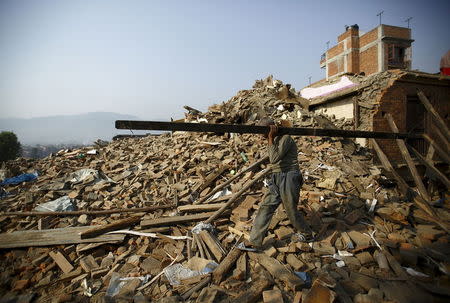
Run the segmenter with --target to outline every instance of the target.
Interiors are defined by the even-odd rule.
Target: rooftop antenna
[[[327,48],[328,51],[329,47],[330,41],[328,41],[326,42]]]
[[[309,81],[309,85],[311,85],[311,76],[308,77]]]
[[[384,14],[384,10],[380,12],[376,15],[379,16],[379,23],[381,26],[382,22],[381,20],[382,16],[383,12]]]
[[[410,26],[410,20],[414,17],[410,17],[405,20],[403,21],[406,22],[407,22],[407,26],[409,30]]]

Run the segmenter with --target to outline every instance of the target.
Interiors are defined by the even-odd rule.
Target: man
[[[270,118],[263,118],[257,125],[270,127],[269,133],[264,137],[268,139],[268,152],[272,173],[269,183],[269,192],[262,203],[256,216],[250,236],[250,240],[248,244],[256,248],[261,248],[269,226],[271,219],[279,204],[282,202],[287,215],[291,223],[298,233],[295,237],[297,241],[307,241],[312,240],[313,234],[311,229],[297,208],[300,195],[300,189],[303,181],[298,162],[298,152],[296,144],[292,137],[288,135],[278,136],[278,128]]]

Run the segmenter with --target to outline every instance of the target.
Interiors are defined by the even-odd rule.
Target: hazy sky
[[[271,74],[298,89],[308,84],[308,76],[313,82],[325,77],[319,66],[320,55],[325,51],[327,40],[334,46],[338,35],[344,31],[344,26],[357,23],[363,33],[379,25],[377,13],[383,9],[382,23],[406,27],[405,19],[410,16],[413,39],[413,68],[433,73],[438,72],[440,58],[450,47],[450,1],[393,0],[387,1],[243,1],[184,1],[134,1],[60,0],[10,1],[0,0],[0,117],[32,117],[104,111],[136,115],[142,119],[163,119],[182,117],[184,104],[204,110],[210,105],[227,100],[239,90],[250,88],[256,80]]]

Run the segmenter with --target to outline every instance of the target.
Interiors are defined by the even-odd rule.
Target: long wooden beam
[[[176,131],[203,132],[224,133],[240,133],[263,134],[267,134],[270,127],[264,126],[229,124],[219,124],[197,123],[147,121],[123,120],[115,120],[115,127],[118,129],[143,130]],[[390,139],[422,138],[422,134],[408,133],[371,132],[365,131],[355,131],[336,129],[304,128],[293,128],[279,127],[279,135],[288,134],[298,136],[321,136],[332,137],[355,138],[367,138]]]
[[[192,203],[195,204],[201,204],[212,196],[217,192],[221,190],[230,184],[236,179],[245,173],[259,166],[265,162],[269,159],[268,156],[263,157],[263,158],[244,169],[225,182],[217,186],[209,193],[205,196]]]
[[[10,248],[29,247],[40,246],[63,245],[85,243],[110,242],[119,241],[123,241],[126,235],[112,234],[105,234],[92,238],[86,239],[82,239],[79,233],[86,231],[92,228],[91,226],[82,226],[80,227],[70,227],[45,230],[27,230],[8,233],[0,233],[0,249]]]
[[[174,205],[159,205],[147,207],[139,208],[116,209],[104,210],[93,210],[71,211],[57,211],[53,212],[49,211],[48,212],[30,211],[1,212],[0,213],[0,217],[5,216],[22,216],[20,217],[29,216],[76,216],[85,214],[88,215],[100,215],[98,216],[119,213],[130,213],[147,212],[156,210],[169,209],[177,207],[173,204]]]
[[[399,148],[403,158],[405,161],[413,178],[421,196],[427,201],[431,200],[414,163],[407,149],[405,141],[400,139],[396,139],[397,144]],[[399,130],[391,114],[387,112],[386,118],[392,131],[398,134]]]
[[[430,170],[431,170],[434,175],[441,180],[441,182],[448,188],[446,189],[450,189],[450,182],[448,178],[439,170],[434,166],[433,162],[425,157],[422,156],[416,149],[409,145],[408,146],[409,150],[413,153],[416,158],[426,167]]]
[[[204,222],[206,223],[210,223],[217,219],[220,216],[231,207],[236,200],[240,198],[242,194],[246,191],[255,183],[270,172],[271,168],[269,167],[255,175],[252,179],[248,180],[238,192],[233,195],[231,199],[227,202],[218,210],[210,217]]]
[[[423,138],[433,147],[435,151],[438,155],[443,160],[448,164],[450,164],[450,157],[447,148],[447,151],[445,150],[436,143],[431,137],[426,134],[423,134]]]
[[[446,122],[443,120],[439,114],[434,108],[431,103],[422,91],[418,90],[417,94],[420,100],[428,112],[432,115],[433,119],[432,120],[445,136],[448,142],[449,140],[450,142],[450,131],[448,127]]]
[[[412,190],[404,180],[397,172],[393,167],[389,160],[382,150],[374,138],[370,140],[378,156],[378,157],[386,171],[390,172],[396,180],[400,189],[406,197],[410,197],[415,204],[427,214],[430,221],[436,223],[441,227],[448,233],[450,233],[450,229],[445,222],[442,221],[439,216],[435,209],[430,206],[428,202],[423,199],[422,197]]]

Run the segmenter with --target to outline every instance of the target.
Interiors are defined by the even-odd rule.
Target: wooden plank
[[[274,278],[279,279],[286,283],[289,288],[294,291],[300,290],[304,286],[304,281],[290,271],[282,264],[277,260],[273,258],[268,256],[264,253],[258,253],[248,252],[251,259],[255,260],[267,270]]]
[[[251,179],[246,182],[240,191],[233,195],[233,197],[222,207],[218,210],[209,218],[204,222],[209,223],[210,223],[217,219],[220,215],[233,205],[234,202],[246,191],[255,183],[271,171],[271,168],[266,168],[266,169],[260,172]]]
[[[268,290],[263,292],[263,302],[266,303],[284,303],[283,297],[281,291],[278,289],[274,289],[272,290]]]
[[[227,203],[217,203],[213,204],[195,205],[186,205],[180,206],[177,208],[178,212],[198,212],[211,211],[215,211],[219,209],[225,205]]]
[[[71,227],[46,230],[31,230],[0,234],[0,249],[9,248],[40,246],[62,245],[84,243],[110,242],[119,241],[123,241],[126,235],[114,234],[105,234],[94,238],[86,239],[81,239],[79,233],[90,229],[90,226],[84,226],[82,227]]]
[[[99,268],[99,266],[92,255],[88,255],[79,260],[80,265],[83,269],[86,272],[90,272],[94,270]]]
[[[50,253],[49,251],[49,256],[53,259],[58,266],[64,273],[68,273],[72,271],[74,268],[72,264],[64,257],[60,251],[55,252],[51,251]]]
[[[0,212],[0,216],[76,216],[85,214],[88,215],[104,215],[118,213],[131,213],[146,212],[163,209],[170,209],[175,207],[175,205],[161,205],[159,206],[155,206],[139,208],[116,209],[104,210],[100,210],[68,211],[46,212],[31,211],[27,212],[17,211],[19,212]]]
[[[264,126],[229,124],[188,123],[172,122],[146,121],[120,120],[116,120],[115,125],[117,129],[153,130],[170,131],[212,132],[215,133],[241,133],[264,134],[269,133],[269,127]],[[355,131],[336,129],[304,128],[294,128],[280,127],[278,131],[279,135],[287,134],[297,136],[322,136],[333,137],[356,138],[376,138],[391,139],[422,138],[421,134],[405,133],[372,132],[364,131]]]
[[[194,221],[200,221],[208,218],[215,213],[211,212],[206,212],[208,213],[204,213],[189,215],[181,216],[165,217],[154,219],[150,219],[142,220],[140,224],[142,228],[143,227],[157,226],[164,225],[170,225],[182,223],[186,223]]]
[[[273,280],[268,278],[262,275],[259,277],[253,282],[248,290],[238,295],[238,296],[229,302],[233,303],[249,303],[258,302],[262,295],[263,291],[273,285]]]
[[[216,302],[216,299],[218,295],[218,291],[217,289],[207,288],[203,288],[195,302],[198,303],[212,303]]]
[[[425,187],[422,181],[415,165],[409,153],[404,140],[396,139],[397,144],[413,178],[421,196],[427,201],[431,200]],[[385,116],[391,128],[394,133],[398,133],[398,129],[392,116],[389,112]]]
[[[423,134],[423,138],[433,147],[435,151],[442,159],[444,161],[448,164],[450,164],[450,155],[447,149],[447,151],[446,151],[439,146],[432,138],[425,134]]]
[[[408,280],[409,278],[407,274],[403,269],[401,265],[395,259],[390,253],[385,250],[383,253],[388,261],[390,266],[397,276],[403,279],[404,279]]]
[[[446,176],[439,170],[434,166],[433,162],[424,157],[415,149],[411,146],[408,145],[409,150],[413,153],[416,158],[433,173],[436,177],[440,179],[447,188],[448,189],[450,189],[450,182]]]
[[[444,120],[443,120],[439,114],[434,108],[431,103],[422,91],[418,90],[417,94],[420,100],[428,112],[432,115],[433,119],[432,120],[436,125],[442,132],[447,139],[447,141],[450,141],[450,132],[448,127]]]
[[[254,163],[245,169],[241,171],[231,178],[225,182],[217,186],[209,193],[204,197],[199,199],[192,204],[200,204],[207,200],[220,190],[221,190],[230,184],[236,179],[243,175],[245,173],[253,169],[258,167],[269,159],[268,156],[266,156]]]
[[[208,277],[204,278],[203,280],[193,287],[187,291],[182,294],[181,297],[185,300],[189,299],[190,296],[195,292],[203,288],[210,283],[211,279],[211,277],[209,274]]]
[[[434,135],[435,133],[440,140],[440,142],[444,150],[449,151],[450,151],[450,141],[448,141],[442,132],[439,128],[435,128],[434,131]],[[439,140],[438,141],[439,143]]]
[[[210,174],[205,178],[204,182],[195,186],[192,194],[197,195],[198,195],[213,182],[226,170],[230,167],[226,165],[225,165],[218,167],[218,170]]]
[[[389,160],[379,146],[375,139],[371,139],[372,146],[373,146],[382,164],[386,170],[392,174],[398,183],[400,189],[406,197],[412,197],[413,202],[421,209],[425,212],[430,216],[430,221],[436,223],[446,231],[449,232],[449,227],[445,223],[441,221],[438,215],[434,209],[422,198],[413,191],[412,190],[403,179],[395,170],[392,166]]]
[[[434,145],[429,144],[428,150],[427,152],[426,159],[430,161],[433,161],[434,153],[435,155],[435,150],[433,146]]]
[[[90,226],[91,228],[89,230],[83,231],[80,235],[82,239],[85,239],[94,237],[111,231],[118,230],[123,228],[127,228],[141,221],[141,216],[136,216],[134,217],[127,218],[120,220],[118,220],[109,224],[102,225],[96,226]]]
[[[218,284],[221,282],[229,271],[235,264],[239,257],[241,256],[242,252],[241,250],[235,247],[233,247],[227,255],[218,266],[214,271],[212,275],[213,283]]]
[[[201,238],[208,248],[212,253],[218,262],[220,262],[223,258],[223,248],[219,246],[218,241],[214,240],[213,236],[207,231],[206,230],[202,230],[199,234]]]
[[[247,255],[245,254],[241,254],[241,256],[237,259],[236,264],[236,266],[233,272],[233,279],[239,280],[244,281],[242,280],[246,280],[247,274]]]
[[[206,257],[204,250],[203,245],[200,238],[197,234],[193,233],[193,239],[195,243],[201,258],[205,259]]]

